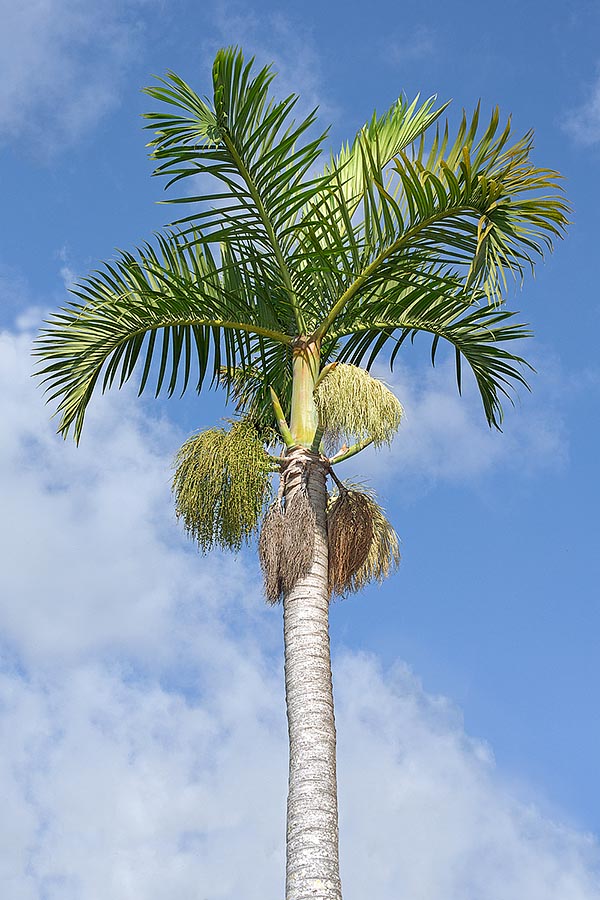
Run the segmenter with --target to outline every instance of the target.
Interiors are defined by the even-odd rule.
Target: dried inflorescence
[[[289,498],[283,501],[279,496],[266,513],[261,529],[259,541],[259,558],[264,578],[265,597],[268,603],[275,604],[294,587],[298,579],[308,572],[313,561],[315,533],[315,514],[306,490],[303,486]]]
[[[271,461],[255,428],[250,422],[242,420],[232,424],[230,429],[213,428],[193,436],[186,441],[175,456],[173,485],[176,515],[183,520],[186,531],[199,545],[204,553],[216,545],[226,549],[238,550],[244,541],[248,541],[257,528],[261,514],[270,492]]]
[[[373,541],[373,525],[368,497],[362,492],[347,490],[342,490],[331,503],[328,512],[327,520],[329,559],[329,593],[343,594],[353,576],[365,563]]]
[[[353,485],[341,485],[339,492],[330,499],[327,516],[329,555],[329,587],[331,594],[341,596],[359,591],[368,583],[374,581],[381,583],[399,563],[400,558],[398,537],[372,493]]]
[[[398,537],[372,492],[354,484],[344,484],[336,480],[339,489],[330,496],[327,511],[328,557],[328,588],[331,596],[342,596],[360,591],[367,583],[375,581],[381,583],[400,562]],[[278,497],[269,508],[264,518],[259,538],[259,557],[263,573],[266,601],[271,604],[279,602],[309,570],[314,557],[315,514],[303,480],[290,496],[284,497],[287,477],[284,472]]]

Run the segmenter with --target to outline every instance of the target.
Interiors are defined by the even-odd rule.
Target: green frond
[[[256,356],[256,364],[245,368],[222,368],[219,374],[219,382],[225,387],[228,396],[235,404],[235,412],[253,421],[258,429],[267,433],[273,429],[278,430],[270,393],[272,387],[288,411],[291,404],[292,374],[292,354],[288,345],[269,345],[264,347],[262,357]]]
[[[292,340],[285,333],[260,272],[240,265],[228,251],[218,265],[207,246],[182,244],[179,234],[158,237],[158,250],[148,244],[135,255],[126,252],[83,281],[73,292],[79,298],[52,316],[36,343],[35,354],[46,364],[39,372],[51,400],[59,396],[60,432],[66,437],[72,427],[78,441],[88,404],[98,384],[104,391],[116,382],[120,388],[138,369],[140,373],[140,394],[153,381],[157,397],[164,389],[170,395],[178,388],[183,394],[193,377],[195,389],[199,391],[207,378],[215,384],[222,366],[245,368],[274,357],[283,364],[275,348]]]
[[[511,391],[520,386],[529,388],[522,369],[532,369],[526,360],[502,346],[530,336],[530,331],[521,323],[513,321],[516,313],[494,306],[478,306],[467,302],[459,295],[449,296],[442,290],[438,295],[434,290],[431,296],[399,296],[396,303],[383,301],[365,312],[365,318],[351,325],[338,357],[355,364],[363,363],[369,368],[391,344],[389,359],[391,369],[397,355],[407,338],[412,342],[419,333],[427,333],[432,336],[431,361],[435,362],[440,340],[449,343],[454,349],[457,386],[461,392],[463,362],[467,363],[475,378],[488,424],[499,429],[503,418],[501,398],[505,397],[512,403]],[[338,340],[345,337],[343,333],[336,335]]]
[[[282,441],[277,429],[272,406],[268,396],[268,388],[264,389],[264,378],[257,369],[228,369],[223,367],[219,374],[219,381],[227,390],[228,398],[234,401],[236,415],[242,416],[254,426],[265,446],[272,447]]]
[[[344,224],[348,224],[362,201],[368,182],[372,179],[373,168],[365,167],[365,157],[372,159],[375,171],[382,172],[396,157],[429,129],[447,107],[448,103],[434,109],[436,97],[432,96],[419,106],[419,95],[410,103],[402,96],[381,117],[374,113],[372,119],[362,127],[351,144],[344,144],[337,156],[333,156],[324,169],[324,174],[332,179],[325,190],[313,201],[313,205],[333,214],[339,214],[339,208],[329,186],[335,182],[346,200],[348,219]]]
[[[331,451],[339,448],[340,444],[371,439],[375,446],[389,444],[398,430],[403,413],[402,405],[385,384],[357,366],[340,363],[331,368],[317,386],[314,395],[326,446]]]
[[[341,489],[330,496],[327,515],[329,552],[329,587],[333,595],[343,596],[349,593],[356,593],[371,582],[382,583],[399,565],[400,557],[398,536],[376,500],[373,492],[353,483],[345,482]]]
[[[180,180],[202,173],[212,176],[214,187],[207,180],[206,194],[190,196],[185,194],[168,202],[193,203],[196,208],[190,215],[175,222],[186,231],[201,228],[205,240],[227,242],[240,250],[250,245],[268,261],[293,310],[298,329],[303,330],[305,322],[289,263],[289,252],[298,215],[327,179],[315,179],[309,174],[320,154],[324,134],[313,140],[306,140],[306,133],[315,122],[315,112],[297,124],[291,116],[298,98],[294,94],[279,102],[271,98],[269,91],[274,74],[269,66],[255,72],[253,59],[246,63],[240,49],[228,48],[218,51],[213,68],[214,97],[212,105],[207,104],[179,77],[172,73],[145,92],[167,106],[167,110],[146,115],[156,136],[151,143],[152,155],[160,164],[154,174],[168,177],[167,188]],[[169,112],[168,107],[174,108],[179,112]]]
[[[179,450],[175,459],[173,485],[176,516],[182,520],[186,531],[205,553],[216,546],[226,549],[239,550],[243,542],[248,542],[256,530],[261,514],[269,494],[272,465],[255,428],[251,423],[243,420],[232,424],[229,430],[214,428],[190,437]]]
[[[433,148],[425,143],[425,133],[413,149],[401,150],[390,164],[383,165],[376,147],[359,142],[362,175],[356,183],[361,185],[360,201],[346,197],[342,172],[332,175],[324,211],[314,207],[306,216],[305,255],[313,257],[309,271],[315,271],[330,306],[315,334],[321,339],[346,310],[351,318],[376,295],[382,295],[398,280],[405,286],[437,267],[438,276],[458,281],[466,292],[483,293],[492,304],[503,301],[509,276],[520,279],[565,231],[569,208],[563,196],[558,173],[536,167],[531,159],[532,142],[530,133],[515,141],[509,123],[501,130],[496,110],[485,132],[477,138],[478,111],[469,123],[464,119],[450,148],[446,132],[433,138]],[[325,273],[328,267],[334,271],[333,279]]]
[[[122,386],[138,370],[141,390],[152,383],[157,394],[223,382],[239,408],[262,428],[273,424],[269,389],[274,388],[287,415],[292,390],[291,346],[301,336],[320,348],[322,366],[334,359],[368,369],[390,346],[390,363],[405,340],[423,331],[432,336],[432,359],[441,340],[454,346],[458,386],[464,361],[475,375],[488,423],[499,427],[502,417],[500,400],[516,384],[526,384],[520,369],[527,364],[504,347],[530,333],[501,309],[510,278],[520,279],[565,231],[569,211],[557,172],[534,165],[531,133],[517,138],[495,109],[486,127],[480,127],[479,107],[455,129],[437,124],[445,106],[400,100],[382,117],[375,117],[315,176],[324,135],[311,137],[316,114],[294,121],[295,95],[279,100],[270,95],[274,74],[270,67],[259,69],[235,47],[218,51],[213,68],[213,97],[205,100],[173,72],[146,91],[163,107],[147,116],[152,131],[151,152],[168,187],[200,174],[203,194],[172,196],[168,202],[194,204],[176,231],[168,230],[151,246],[118,257],[84,280],[75,292],[77,299],[53,316],[36,345],[49,398],[58,400],[59,432],[79,439],[87,407],[96,387]],[[366,439],[368,426],[376,443],[388,440],[385,424],[366,426],[359,418],[338,423],[338,434]]]

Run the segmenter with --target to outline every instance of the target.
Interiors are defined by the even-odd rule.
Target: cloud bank
[[[30,377],[30,333],[6,331],[0,336],[0,392],[3,427],[0,439],[0,489],[4,498],[1,539],[6,558],[0,570],[0,627],[3,655],[0,683],[2,833],[0,879],[10,900],[173,900],[256,900],[282,895],[286,775],[286,741],[279,613],[261,604],[257,566],[249,559],[200,558],[183,540],[173,521],[169,495],[169,457],[181,437],[171,425],[145,415],[130,394],[113,394],[94,405],[83,444],[78,450],[56,438],[41,396]],[[375,658],[348,652],[334,660],[339,748],[342,872],[346,900],[375,896],[383,900],[592,900],[599,895],[600,851],[594,838],[547,818],[502,777],[486,744],[466,736],[460,715],[445,698],[429,696],[402,663],[384,672]]]
[[[500,469],[512,468],[521,477],[559,469],[568,461],[569,447],[561,397],[567,390],[567,376],[560,373],[560,365],[556,359],[546,358],[535,362],[540,372],[532,396],[523,388],[514,398],[515,408],[505,399],[506,427],[503,434],[487,426],[480,397],[468,373],[463,376],[463,396],[458,393],[453,365],[449,360],[433,368],[427,366],[427,360],[417,369],[396,364],[393,374],[381,366],[372,371],[391,388],[404,406],[404,416],[398,433],[390,449],[370,450],[349,463],[344,475],[381,479],[388,488],[400,485],[404,496],[418,495],[437,482],[472,484]]]

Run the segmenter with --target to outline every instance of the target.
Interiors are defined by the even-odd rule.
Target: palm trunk
[[[285,683],[290,752],[287,815],[286,900],[341,900],[341,885],[339,872],[336,761],[336,744],[328,622],[329,605],[326,506],[327,502],[326,469],[314,445],[318,438],[318,418],[313,392],[320,367],[320,347],[300,336],[294,345],[292,403],[289,442],[282,432],[288,448],[283,482],[286,506],[298,490],[306,490],[315,518],[307,517],[306,527],[314,528],[314,548],[311,566],[284,595]]]
[[[308,494],[315,513],[315,541],[313,563],[308,573],[300,579],[284,599],[285,680],[290,751],[287,823],[286,900],[341,900],[341,884],[339,875],[336,764],[336,743],[328,626],[329,599],[326,518],[326,472],[317,455],[305,449],[295,449],[291,454],[300,456],[308,467]],[[301,475],[291,477],[286,487],[286,495],[293,494]]]

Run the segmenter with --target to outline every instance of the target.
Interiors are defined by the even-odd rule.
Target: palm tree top
[[[147,115],[152,157],[170,189],[187,179],[185,191],[166,202],[184,205],[184,213],[150,243],[105,264],[74,288],[75,299],[51,318],[36,346],[49,396],[58,399],[61,432],[79,439],[88,403],[96,387],[120,386],[139,370],[141,392],[152,382],[156,394],[223,383],[243,408],[259,418],[270,416],[269,386],[287,403],[290,398],[293,350],[302,342],[318,346],[321,366],[335,359],[369,367],[384,354],[392,365],[402,343],[422,331],[432,336],[432,361],[441,339],[454,347],[459,389],[465,360],[476,378],[488,424],[499,427],[502,417],[500,398],[516,383],[525,384],[522,359],[509,349],[512,341],[530,334],[503,306],[510,278],[521,278],[565,230],[568,212],[557,172],[532,165],[532,133],[515,140],[510,121],[502,126],[497,109],[481,130],[479,107],[469,119],[464,114],[455,134],[439,121],[447,105],[401,99],[383,116],[373,116],[352,141],[318,168],[327,132],[314,137],[315,112],[295,122],[296,95],[277,101],[269,93],[274,74],[269,66],[259,70],[234,47],[219,51],[213,65],[213,100],[203,99],[173,72],[145,90],[162,108]]]

